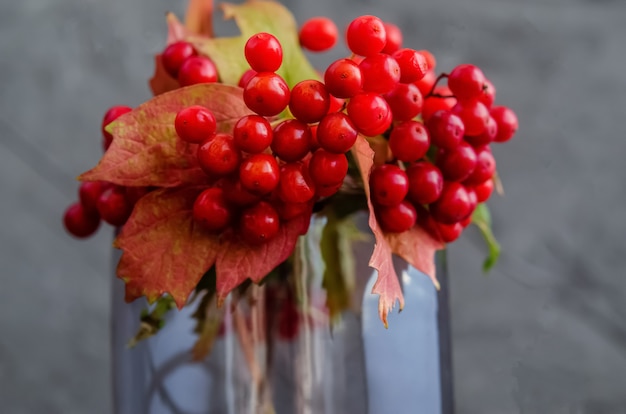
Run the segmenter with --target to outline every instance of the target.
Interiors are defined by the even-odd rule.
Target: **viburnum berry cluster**
[[[335,46],[340,33],[329,18],[315,17],[303,23],[297,33],[292,31],[290,14],[283,15],[285,29],[271,32],[262,20],[272,21],[284,11],[277,3],[257,1],[238,6],[225,6],[242,28],[241,38],[216,38],[191,32],[170,16],[170,42],[157,59],[157,69],[151,85],[156,97],[138,108],[114,107],[106,113],[103,124],[105,155],[97,167],[81,176],[80,203],[71,206],[64,217],[67,230],[79,238],[95,233],[101,218],[114,226],[123,226],[116,245],[125,251],[117,273],[127,281],[130,298],[144,294],[153,299],[168,291],[182,305],[203,274],[216,266],[218,296],[226,294],[249,277],[257,282],[292,254],[298,235],[305,234],[313,214],[322,214],[346,201],[345,194],[360,193],[370,206],[370,226],[377,238],[371,265],[377,269],[385,287],[374,286],[374,293],[381,294],[381,316],[383,320],[396,299],[403,300],[390,259],[395,253],[434,278],[433,267],[421,258],[455,240],[472,221],[489,233],[484,211],[477,209],[489,198],[497,184],[496,163],[490,144],[510,141],[518,129],[518,118],[510,108],[495,105],[496,89],[478,66],[462,63],[447,73],[436,75],[436,58],[428,51],[404,47],[400,28],[371,15],[356,17],[348,26],[344,36],[350,52],[318,73],[311,68],[302,51],[323,52]],[[184,277],[167,274],[163,283],[151,282],[140,264],[141,249],[133,244],[143,230],[142,241],[169,231],[180,237],[161,251],[172,264],[165,270],[183,272]],[[173,270],[183,241],[188,248],[214,252],[183,270]],[[231,251],[248,254],[262,266],[233,269]]]

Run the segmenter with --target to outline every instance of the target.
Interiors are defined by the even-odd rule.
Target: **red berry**
[[[472,146],[477,147],[487,145],[494,141],[497,135],[498,130],[498,126],[496,122],[493,117],[489,116],[485,129],[482,134],[474,136],[469,135],[465,136],[465,140]]]
[[[271,126],[267,119],[258,115],[249,115],[243,117],[238,120],[234,127],[233,133],[234,141],[237,147],[243,151],[250,153],[261,153],[272,143],[273,134]]]
[[[459,223],[464,229],[472,223],[472,215],[469,215],[469,216],[460,222]]]
[[[244,89],[247,84],[257,73],[256,71],[252,69],[247,69],[242,75],[238,83],[239,88],[240,87]]]
[[[413,163],[406,171],[408,179],[409,185],[407,198],[416,205],[423,204],[429,204],[435,202],[440,196],[443,189],[444,181],[441,171],[435,166],[428,161]]]
[[[457,182],[445,182],[440,198],[430,206],[430,211],[436,221],[446,224],[453,224],[461,221],[471,214],[471,200],[465,187],[461,184]]]
[[[309,151],[313,152],[319,148],[320,146],[317,137],[317,133],[318,125],[320,124],[309,125],[309,129],[311,133],[311,150]]]
[[[183,41],[178,41],[167,46],[162,54],[162,60],[163,66],[170,76],[174,78],[178,78],[178,73],[184,61],[189,57],[197,55],[197,51],[195,49],[190,43]]]
[[[348,164],[347,157],[343,154],[332,153],[322,149],[318,149],[313,155],[309,162],[309,171],[312,179],[317,187],[322,186],[333,186],[342,183],[348,171]]]
[[[271,146],[273,153],[284,161],[291,162],[299,161],[308,154],[311,148],[311,134],[308,125],[297,120],[293,119],[284,120],[274,128],[273,135],[273,140]]]
[[[260,195],[267,194],[274,190],[278,185],[280,174],[279,166],[276,160],[272,155],[266,154],[255,154],[244,160],[240,167],[239,176],[242,186],[251,192]]]
[[[241,159],[241,155],[240,151],[235,145],[233,137],[227,134],[219,133],[199,146],[197,154],[200,166],[208,176],[220,176],[227,175],[234,172],[238,169]]]
[[[355,54],[363,56],[370,56],[382,51],[386,43],[386,31],[383,23],[378,17],[366,15],[358,17],[351,22],[347,30],[347,41],[349,49]]]
[[[243,207],[252,205],[260,201],[260,196],[253,194],[242,186],[240,179],[236,177],[226,177],[221,183],[221,187],[224,192],[224,199],[230,204],[237,207]]]
[[[437,223],[437,227],[438,233],[440,237],[443,242],[448,243],[452,242],[458,239],[463,231],[464,227],[459,221],[458,223],[450,224]]]
[[[337,112],[328,114],[322,119],[317,128],[317,139],[321,148],[334,153],[344,153],[350,150],[356,141],[358,134],[355,126],[348,116],[341,112]]]
[[[111,184],[103,181],[93,181],[91,182],[82,182],[79,188],[79,197],[80,203],[86,214],[91,215],[99,215],[97,207],[98,200],[103,192],[107,189],[111,187]]]
[[[233,218],[231,211],[226,202],[222,188],[209,188],[199,194],[194,203],[192,213],[194,220],[202,224],[203,227],[212,232],[218,232],[223,230],[229,226]]]
[[[471,217],[471,215],[474,211],[476,208],[478,204],[478,198],[475,189],[472,187],[467,187],[466,185],[466,190],[468,194],[468,197],[470,201],[470,213],[471,214],[467,215]]]
[[[359,132],[367,136],[375,136],[383,133],[388,129],[391,124],[392,118],[391,110],[384,98],[377,94],[373,93],[362,93],[351,98],[347,106],[347,113]]]
[[[433,96],[429,96],[424,99],[422,111],[422,118],[426,121],[437,112],[441,110],[448,111],[453,108],[457,101],[454,97],[442,98]],[[443,96],[451,96],[451,92],[448,87],[443,86],[439,86],[435,88],[434,93]]]
[[[485,84],[482,92],[480,96],[479,94],[478,100],[482,102],[487,108],[491,108],[495,101],[496,95],[496,90],[493,84],[487,79],[485,79]]]
[[[436,59],[432,53],[430,51],[426,50],[419,50],[418,53],[420,53],[426,59],[428,68],[429,71],[433,71],[436,67]]]
[[[329,197],[337,193],[341,188],[343,184],[343,182],[332,185],[318,186],[316,189],[316,195],[320,197]]]
[[[507,107],[501,106],[497,106],[491,109],[491,115],[497,124],[497,134],[494,140],[496,142],[505,142],[511,139],[517,131],[518,127],[518,119],[514,111]]]
[[[217,69],[214,63],[209,58],[201,56],[192,56],[185,60],[179,69],[178,80],[181,86],[188,86],[203,83],[212,83],[217,82],[218,78]]]
[[[407,121],[416,117],[421,112],[423,104],[423,98],[421,93],[417,87],[413,84],[406,84],[400,83],[390,92],[383,96],[389,105],[392,112],[393,119],[399,121]]]
[[[330,102],[330,96],[325,87],[321,82],[314,80],[304,80],[295,85],[292,90],[290,96],[289,108],[294,117],[300,121],[306,123],[314,123],[318,122],[329,112]]]
[[[315,194],[315,186],[313,181],[305,164],[301,163],[289,163],[281,166],[280,179],[278,189],[278,196],[282,201],[290,203],[305,203],[311,200]]]
[[[124,114],[132,111],[132,108],[127,106],[114,106],[109,109],[105,114],[102,121],[102,131],[104,139],[103,146],[105,151],[110,147],[113,137],[110,133],[105,130],[105,127]]]
[[[276,72],[282,64],[283,54],[282,46],[276,37],[268,33],[257,33],[249,38],[246,43],[244,49],[245,57],[251,68],[258,72]]]
[[[400,67],[394,58],[387,54],[379,53],[366,57],[359,65],[363,81],[363,91],[384,94],[391,91],[399,82],[400,78]]]
[[[198,144],[213,136],[216,131],[217,125],[215,117],[210,110],[202,106],[195,105],[183,109],[177,113],[175,120],[175,128],[178,135],[183,141]]]
[[[384,232],[400,233],[409,230],[415,225],[417,218],[417,213],[414,207],[407,201],[403,201],[395,206],[381,206],[376,208],[376,215]]]
[[[474,170],[477,163],[477,158],[476,153],[473,148],[465,142],[461,142],[458,146],[450,150],[444,150],[437,156],[436,165],[440,168],[445,179],[449,181],[464,181]]]
[[[278,213],[269,203],[262,201],[255,205],[244,210],[241,215],[239,230],[243,238],[249,243],[255,245],[264,243],[274,238],[278,233],[280,229],[280,222]]]
[[[428,63],[423,55],[414,49],[405,48],[397,51],[392,55],[399,65],[400,71],[400,82],[405,83],[410,83],[422,80],[428,71]]]
[[[95,233],[99,226],[100,222],[100,217],[96,214],[89,214],[80,203],[76,203],[67,208],[63,219],[65,227],[68,233],[77,238],[85,238]]]
[[[474,190],[476,194],[477,202],[482,203],[488,200],[492,193],[494,188],[494,183],[493,179],[490,179],[474,187]]]
[[[407,175],[402,169],[395,165],[388,164],[384,164],[373,169],[370,175],[369,181],[371,198],[374,203],[385,206],[394,206],[400,204],[404,199],[408,193],[409,183]]]
[[[401,48],[403,41],[403,36],[401,31],[399,27],[392,23],[384,22],[383,25],[385,29],[386,35],[386,42],[382,52],[391,55],[395,52]]]
[[[426,155],[430,145],[430,140],[428,132],[422,123],[415,121],[407,121],[396,125],[392,130],[389,139],[389,148],[398,160],[406,162],[411,162],[419,160]]]
[[[322,52],[330,49],[336,44],[338,37],[338,29],[334,22],[328,18],[324,17],[315,17],[305,21],[299,32],[299,40],[302,47],[314,52]]]
[[[243,97],[246,104],[249,109],[258,114],[264,116],[273,116],[277,115],[285,109],[289,103],[290,93],[289,88],[284,79],[275,73],[267,72],[260,72],[249,80],[244,89]]]
[[[475,66],[470,64],[461,64],[454,68],[448,77],[448,86],[455,96],[460,100],[465,100],[478,98],[483,92],[483,88],[486,80],[482,70]]]
[[[465,185],[473,186],[478,185],[490,179],[496,171],[496,161],[488,146],[486,146],[475,150],[477,160],[475,168],[471,174],[464,182]]]
[[[102,193],[97,203],[97,208],[101,218],[106,222],[114,226],[123,226],[132,213],[132,206],[128,201],[122,187],[114,187],[106,190]]]
[[[279,202],[275,206],[281,220],[288,221],[300,216],[304,214],[311,214],[313,204],[312,202],[298,203],[292,203]]]
[[[415,84],[419,89],[421,93],[425,96],[430,92],[436,82],[437,76],[433,70],[428,70],[422,79],[415,82]]]
[[[450,150],[455,148],[462,142],[465,132],[465,127],[460,117],[447,110],[440,110],[436,112],[427,120],[426,125],[430,133],[432,144],[440,148]]]
[[[476,100],[471,101],[460,101],[452,108],[452,112],[458,115],[464,123],[466,135],[474,136],[482,134],[487,127],[489,116],[489,110],[480,102]]]
[[[324,74],[324,81],[327,91],[332,95],[338,98],[350,98],[358,93],[362,92],[363,83],[361,71],[358,64],[350,59],[340,59],[329,65]]]

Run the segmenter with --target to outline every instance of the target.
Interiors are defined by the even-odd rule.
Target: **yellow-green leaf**
[[[483,264],[483,269],[486,273],[495,265],[499,257],[501,251],[501,247],[493,234],[491,227],[491,217],[490,212],[486,204],[482,203],[477,206],[477,207],[472,216],[472,223],[478,227],[484,238],[488,248],[488,255]]]

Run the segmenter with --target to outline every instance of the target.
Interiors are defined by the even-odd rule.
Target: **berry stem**
[[[438,83],[443,79],[448,77],[448,74],[444,73],[441,73],[436,79],[428,94],[427,94],[425,98],[427,98],[435,96],[434,91],[437,86]]]

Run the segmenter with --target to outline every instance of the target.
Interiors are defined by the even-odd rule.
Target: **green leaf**
[[[221,6],[225,19],[234,19],[241,32],[241,36],[233,37],[210,38],[190,34],[186,40],[192,43],[200,53],[210,57],[216,64],[222,83],[237,85],[241,76],[249,67],[244,55],[244,46],[250,36],[262,32],[273,34],[281,43],[283,50],[283,62],[277,73],[282,76],[290,87],[303,80],[310,79],[318,79],[319,76],[304,54],[298,40],[298,33],[296,21],[289,10],[277,2],[256,0],[237,5],[226,3]]]
[[[472,216],[472,223],[478,227],[484,238],[488,248],[488,255],[483,264],[483,269],[486,273],[495,265],[499,257],[501,250],[501,248],[494,236],[491,227],[491,214],[486,204],[482,203],[477,206],[477,207]]]
[[[127,346],[132,349],[135,346],[141,341],[146,339],[156,334],[164,326],[165,322],[164,318],[167,313],[177,307],[172,296],[166,294],[158,299],[152,308],[152,310],[146,309],[141,314],[140,326],[136,334],[129,342]]]

